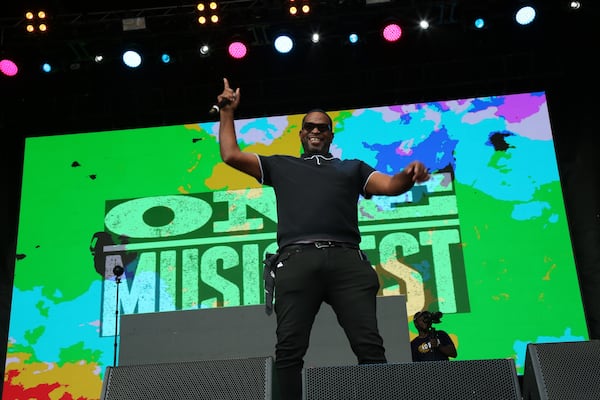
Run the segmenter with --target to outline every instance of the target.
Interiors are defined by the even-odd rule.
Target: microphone
[[[210,116],[211,115],[215,115],[219,113],[221,108],[225,106],[230,104],[231,102],[230,100],[223,98],[225,99],[221,100],[218,104],[213,105],[209,111]]]

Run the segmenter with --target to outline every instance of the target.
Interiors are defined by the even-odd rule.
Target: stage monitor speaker
[[[489,360],[461,361],[441,361],[377,364],[331,367],[304,368],[303,376],[304,400],[395,400],[399,399],[414,400],[458,400],[475,399],[498,400],[521,400],[521,394],[514,361],[510,359],[493,359]]]
[[[102,386],[101,400],[207,400],[222,399],[235,400],[262,399],[266,400],[277,399],[273,395],[275,388],[273,384],[273,357],[259,358],[216,360],[190,361],[175,363],[166,363],[107,367]]]
[[[523,400],[600,400],[600,340],[592,340],[590,341],[528,344],[524,368],[523,383]]]

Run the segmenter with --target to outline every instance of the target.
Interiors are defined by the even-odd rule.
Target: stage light
[[[207,3],[203,2],[198,3],[196,7],[199,13],[198,16],[198,24],[204,25],[209,22],[213,24],[217,24],[220,18],[218,12],[219,4],[215,1],[211,1]]]
[[[291,16],[302,15],[307,15],[311,12],[310,0],[288,0],[288,11]]]
[[[349,33],[348,39],[349,43],[354,44],[358,43],[359,39],[359,37],[357,33],[351,33],[350,35]]]
[[[0,72],[5,75],[10,77],[14,77],[18,73],[19,69],[17,65],[13,60],[7,59],[3,59],[1,60],[0,61]]]
[[[52,72],[52,65],[49,63],[46,62],[42,64],[41,68],[44,73],[48,73]]]
[[[161,61],[163,64],[167,64],[171,63],[172,60],[170,54],[166,53],[163,53],[161,56]]]
[[[47,19],[47,15],[45,11],[41,10],[39,11],[26,11],[25,18],[27,21],[25,28],[28,33],[45,32],[48,30]]]
[[[230,56],[236,59],[243,59],[247,54],[247,48],[245,44],[243,42],[239,41],[233,41],[228,47],[228,52]]]
[[[123,53],[122,58],[124,64],[128,67],[134,69],[139,67],[142,63],[142,58],[140,54],[136,51],[134,50],[128,50]]]
[[[320,34],[315,32],[311,35],[311,39],[312,43],[319,43],[320,39]]]
[[[581,7],[581,3],[578,1],[571,1],[569,5],[570,8],[574,10],[576,10],[580,8]]]
[[[210,52],[210,47],[206,44],[202,44],[199,49],[199,54],[200,52],[201,56],[208,56]]]
[[[424,19],[419,22],[419,27],[423,30],[427,30],[430,26],[429,22],[426,20]]]
[[[382,30],[382,37],[388,42],[397,42],[400,38],[402,34],[402,30],[400,26],[396,23],[387,23]]]
[[[97,64],[102,63],[104,60],[104,56],[101,54],[96,54],[94,57],[94,62]]]
[[[274,46],[277,51],[282,54],[285,54],[290,52],[293,48],[294,47],[294,43],[291,37],[287,35],[283,34],[284,35],[279,35],[274,41]]]
[[[531,6],[526,6],[522,7],[516,12],[515,17],[516,22],[521,25],[527,25],[534,21],[534,20],[536,16],[536,10]]]
[[[480,30],[481,29],[485,28],[486,24],[484,19],[481,17],[477,17],[479,18],[474,19],[473,23],[473,27]]]

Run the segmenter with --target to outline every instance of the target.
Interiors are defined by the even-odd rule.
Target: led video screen
[[[26,138],[25,146],[15,272],[3,397],[99,399],[105,367],[114,366],[119,315],[263,304],[262,260],[266,252],[274,252],[277,221],[273,189],[225,165],[219,155],[216,121],[184,125]],[[335,135],[331,151],[336,157],[362,159],[380,171],[393,174],[417,158],[434,171],[430,180],[397,197],[359,198],[359,222],[363,247],[380,278],[382,295],[406,294],[410,338],[416,335],[411,316],[423,309],[443,312],[442,321],[434,326],[449,333],[458,348],[458,360],[512,358],[522,375],[528,343],[588,340],[545,92],[506,95],[332,111]],[[239,143],[244,150],[257,153],[301,155],[299,132],[302,114],[236,120]],[[124,273],[117,279],[114,267],[123,267]]]

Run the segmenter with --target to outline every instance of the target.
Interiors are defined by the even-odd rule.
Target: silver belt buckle
[[[321,249],[321,248],[325,248],[334,247],[335,245],[334,243],[330,242],[325,242],[321,241],[319,242],[314,242],[315,247]]]

